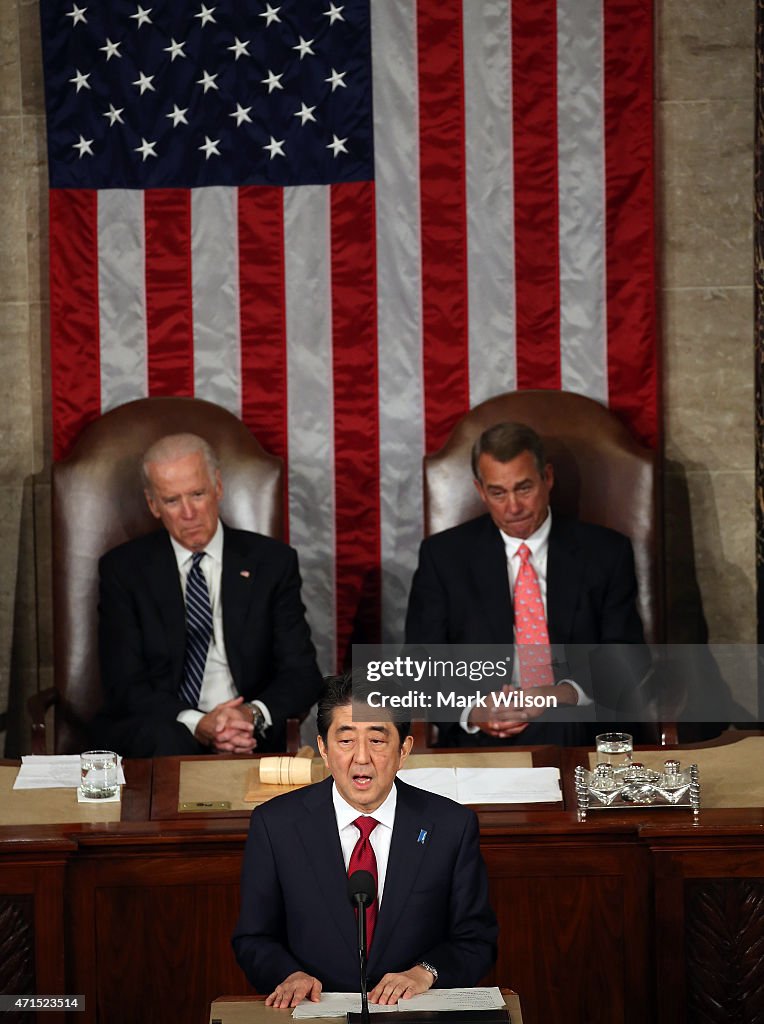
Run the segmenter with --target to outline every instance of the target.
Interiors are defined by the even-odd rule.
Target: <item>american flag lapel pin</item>
[[[421,829],[418,836],[417,843],[424,845],[426,839],[428,834],[427,830]]]
[[[240,571],[240,576],[245,579],[249,579],[251,575],[250,571],[248,570],[244,570]]]

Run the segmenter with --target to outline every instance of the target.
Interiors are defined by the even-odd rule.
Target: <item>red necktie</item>
[[[348,869],[348,876],[357,870],[367,871],[374,877],[375,887],[378,883],[377,865],[375,854],[370,842],[370,835],[379,823],[375,818],[368,816],[361,816],[353,822],[361,834],[351,854]],[[378,912],[378,902],[377,897],[366,910],[366,921],[367,951],[370,950]]]
[[[531,550],[524,544],[520,544],[517,553],[521,562],[515,582],[514,601],[515,632],[520,668],[521,686],[526,687],[554,685],[554,676],[551,665],[551,655],[546,619],[537,575],[529,560]]]

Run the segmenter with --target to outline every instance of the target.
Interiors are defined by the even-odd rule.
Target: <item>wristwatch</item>
[[[253,725],[255,734],[259,739],[264,739],[268,727],[262,710],[256,702],[252,701],[246,703],[252,712],[253,716]]]
[[[426,970],[432,974],[433,978],[433,985],[437,984],[438,978],[438,971],[433,965],[423,960],[417,963],[418,966],[422,966]]]

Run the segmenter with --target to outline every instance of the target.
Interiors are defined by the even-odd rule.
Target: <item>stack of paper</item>
[[[419,788],[448,797],[462,804],[503,804],[549,802],[559,802],[561,798],[559,769],[553,767],[535,768],[486,768],[445,767],[439,768],[404,769],[397,773],[401,780]]]
[[[435,989],[408,999],[400,999],[397,1004],[385,1005],[369,1004],[370,1012],[424,1011],[445,1010],[477,1010],[502,1008],[506,1005],[498,987],[485,987],[483,988],[451,989]],[[293,1010],[292,1018],[299,1019],[343,1016],[348,1012],[361,1013],[361,997],[359,993],[338,993],[322,992],[320,1002],[304,1001]]]

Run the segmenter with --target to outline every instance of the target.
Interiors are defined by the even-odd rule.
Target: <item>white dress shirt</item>
[[[505,548],[510,596],[513,600],[515,583],[520,566],[519,547],[525,544],[530,551],[529,561],[537,576],[545,617],[548,622],[547,607],[547,567],[549,543],[552,521],[552,513],[550,508],[545,519],[535,532],[525,539],[511,536],[499,530]],[[572,680],[559,680],[568,683],[577,691],[579,705],[583,706],[593,703],[579,685]],[[479,728],[468,723],[471,708],[467,708],[459,720],[464,730],[471,734],[478,732]],[[512,681],[513,685],[520,685],[519,666],[519,658],[515,658],[513,664]]]
[[[223,702],[233,699],[239,695],[232,678],[224,645],[221,587],[223,558],[223,527],[219,520],[216,531],[204,550],[206,555],[199,564],[207,583],[212,613],[213,630],[207,655],[199,700],[199,709],[185,709],[178,714],[177,720],[185,725],[193,735],[199,721],[204,714]],[[169,537],[175,554],[184,602],[187,578],[193,563],[193,552]],[[260,701],[256,702],[263,712],[268,726],[273,723],[266,707]]]
[[[358,817],[365,816],[374,817],[379,823],[370,834],[370,843],[374,852],[377,864],[377,896],[380,906],[382,899],[397,804],[397,791],[394,783],[384,802],[368,816],[348,804],[340,794],[335,783],[333,783],[332,796],[346,873],[353,850],[360,836],[359,829],[352,824]]]

